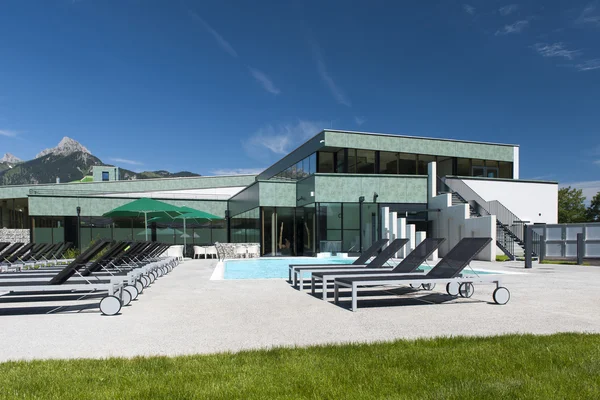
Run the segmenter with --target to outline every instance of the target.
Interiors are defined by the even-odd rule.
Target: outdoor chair
[[[344,287],[351,288],[351,311],[357,311],[358,288],[409,285],[413,287],[423,287],[430,290],[434,288],[436,284],[446,284],[446,292],[452,296],[471,297],[474,291],[473,283],[496,283],[492,298],[498,304],[506,304],[510,298],[510,293],[507,288],[502,286],[500,275],[468,276],[462,276],[461,272],[484,248],[492,242],[492,238],[464,238],[453,248],[425,275],[407,274],[384,272],[370,276],[359,276],[339,277],[334,280],[334,301],[338,305],[339,297],[339,288]]]

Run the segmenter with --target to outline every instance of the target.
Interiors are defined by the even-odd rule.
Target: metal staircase
[[[457,179],[448,180],[438,177],[437,183],[438,187],[438,194],[447,193],[451,194],[452,200],[452,205],[467,204],[469,207],[471,217],[479,217],[492,215],[496,215],[496,225],[497,233],[496,244],[509,258],[513,260],[518,256],[524,255],[524,231],[525,223],[498,201],[493,201],[487,202],[472,189],[461,180]]]

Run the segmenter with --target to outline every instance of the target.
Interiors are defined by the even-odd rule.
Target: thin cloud
[[[143,163],[141,162],[136,161],[127,159],[119,158],[110,158],[111,161],[118,163],[133,165],[143,165]]]
[[[275,95],[280,94],[280,89],[276,87],[272,81],[266,74],[259,70],[248,66],[251,74],[257,82],[261,84],[266,91]]]
[[[360,126],[366,122],[366,119],[362,117],[356,116],[355,115],[354,119],[356,123],[356,124]]]
[[[203,19],[199,15],[192,11],[189,11],[190,15],[201,24],[206,31],[213,36],[217,43],[222,49],[233,57],[238,57],[238,55],[234,48],[230,44],[230,43],[225,40],[222,35],[215,30]]]
[[[0,130],[0,136],[9,137],[16,137],[18,133],[16,131],[10,130]]]
[[[595,164],[600,166],[600,160],[597,160],[593,162]]]
[[[269,124],[262,127],[244,143],[244,147],[247,153],[251,156],[263,160],[264,156],[275,155],[280,156],[285,155],[298,146],[321,131],[328,124],[317,121],[300,120],[296,123],[281,124],[275,125]]]
[[[593,2],[588,4],[583,10],[579,17],[577,18],[576,23],[581,24],[587,24],[600,25],[600,12],[597,11],[597,2]]]
[[[541,43],[537,43],[531,47],[537,52],[537,53],[543,57],[557,57],[566,59],[571,60],[581,54],[581,50],[568,50],[562,42],[558,42],[553,44]]]
[[[506,25],[500,30],[496,31],[495,35],[497,36],[502,35],[515,34],[520,33],[526,28],[530,25],[528,20],[520,20],[512,24]]]
[[[261,173],[265,168],[260,169],[258,168],[234,168],[232,169],[219,169],[213,170],[212,169],[211,174],[216,175],[257,175]]]
[[[351,108],[351,103],[349,99],[341,88],[336,84],[331,76],[328,71],[320,50],[316,43],[313,47],[313,51],[319,75],[327,87],[334,98],[338,103],[346,106]]]
[[[593,70],[600,69],[600,58],[598,59],[592,59],[576,65],[575,68],[579,71],[589,71]]]
[[[462,7],[465,12],[471,15],[474,15],[476,11],[475,7],[474,7],[471,5],[467,4],[463,4]]]
[[[518,5],[514,4],[509,4],[511,5],[504,6],[499,9],[499,13],[503,16],[507,16],[511,14],[516,11],[517,11],[518,7]]]

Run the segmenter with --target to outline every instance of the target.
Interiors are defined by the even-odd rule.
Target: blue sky
[[[104,161],[137,170],[191,170],[205,175],[260,170],[323,128],[344,129],[521,144],[521,177],[555,180],[590,187],[589,192],[600,189],[600,3],[585,1],[558,2],[462,1],[419,2],[279,1],[37,0],[0,0],[0,150],[28,160],[43,148],[55,146],[64,135],[76,139]]]

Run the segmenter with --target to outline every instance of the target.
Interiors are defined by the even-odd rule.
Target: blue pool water
[[[351,264],[356,258],[339,258],[334,257],[328,258],[296,258],[263,258],[240,260],[231,260],[225,262],[224,279],[253,279],[288,278],[289,264]]]
[[[289,264],[351,264],[356,258],[341,258],[337,257],[325,258],[291,258],[263,258],[236,260],[230,260],[225,262],[224,269],[224,279],[230,280],[237,279],[267,279],[280,278],[288,279]],[[476,269],[475,274],[482,275],[493,273]],[[462,274],[469,275],[474,274],[469,268],[465,268]],[[431,267],[423,265],[419,268],[424,271],[428,271]],[[303,277],[310,278],[310,273],[306,273]]]

